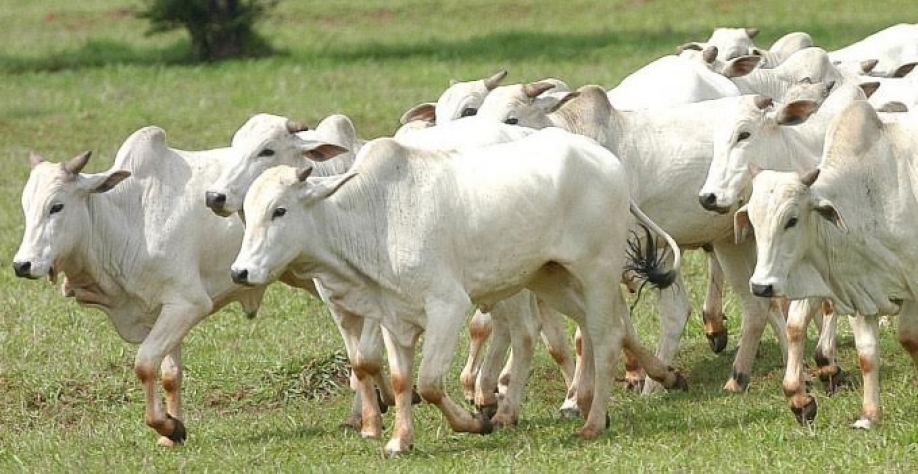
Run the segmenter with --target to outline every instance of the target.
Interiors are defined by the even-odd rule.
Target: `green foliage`
[[[279,0],[144,0],[146,8],[138,13],[138,17],[148,19],[152,23],[148,33],[153,34],[166,32],[180,28],[186,29],[190,36],[193,54],[197,59],[205,61],[226,59],[243,56],[256,56],[268,53],[270,48],[266,41],[254,31],[254,26]]]

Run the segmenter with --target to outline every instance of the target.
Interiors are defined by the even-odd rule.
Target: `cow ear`
[[[79,188],[89,193],[103,193],[109,191],[122,181],[131,175],[130,171],[122,170],[112,171],[114,172],[91,174],[79,174],[78,183]]]
[[[762,59],[762,56],[748,55],[735,58],[727,62],[722,71],[722,75],[723,75],[729,78],[745,76],[746,75],[753,71]]]
[[[836,207],[829,201],[825,199],[818,199],[814,207],[814,209],[819,215],[827,220],[840,229],[847,230],[845,223]]]
[[[422,121],[430,124],[434,124],[436,120],[435,103],[422,103],[409,108],[401,117],[399,122],[403,125],[415,121]]]
[[[318,162],[324,161],[349,151],[347,148],[338,145],[320,141],[308,141],[299,147],[305,157]]]
[[[742,243],[752,230],[751,222],[749,220],[747,204],[737,210],[734,214],[734,228],[735,242],[738,244]]]
[[[675,53],[677,55],[686,50],[692,50],[703,51],[706,45],[702,43],[698,42],[689,42],[678,46]]]
[[[862,89],[868,99],[880,86],[880,83],[876,81],[872,81],[870,82],[864,82],[859,84],[859,87]]]
[[[907,75],[915,68],[918,63],[913,62],[911,63],[904,64],[895,69],[892,73],[890,77],[900,78]]]
[[[859,65],[862,74],[866,74],[872,71],[876,67],[878,63],[878,59],[871,59],[862,61]]]
[[[778,112],[776,120],[779,125],[797,125],[803,122],[818,109],[818,104],[812,100],[797,100],[784,105]]]
[[[554,104],[553,106],[546,110],[547,113],[551,113],[556,111],[566,104],[570,101],[580,96],[582,92],[578,91],[577,91],[567,93]]]
[[[309,185],[305,187],[305,193],[304,198],[315,199],[323,199],[330,196],[340,189],[346,182],[358,174],[354,171],[350,171],[345,173],[328,177],[317,177],[309,181]]]

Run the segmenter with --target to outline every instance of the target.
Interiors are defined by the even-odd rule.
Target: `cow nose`
[[[211,191],[207,191],[205,194],[206,206],[215,211],[223,210],[221,209],[225,206],[226,200],[226,195],[222,193]]]
[[[716,203],[717,199],[714,193],[706,193],[699,195],[699,201],[702,206],[703,207],[708,210],[716,210]]]
[[[231,277],[233,281],[237,284],[248,284],[248,273],[247,269],[238,270],[233,268],[231,271]]]
[[[760,284],[750,283],[750,288],[753,294],[757,296],[764,297],[774,297],[774,290],[773,285],[769,284]]]
[[[30,277],[31,263],[32,262],[26,261],[22,262],[13,262],[13,266],[15,273],[17,277]]]

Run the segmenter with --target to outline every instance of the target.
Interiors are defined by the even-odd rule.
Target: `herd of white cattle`
[[[481,433],[517,422],[536,341],[542,335],[569,388],[561,411],[586,418],[576,435],[593,438],[607,429],[606,407],[619,354],[625,353],[626,381],[645,392],[687,388],[685,377],[670,367],[691,309],[679,271],[681,249],[706,249],[710,271],[703,315],[712,350],[726,347],[721,298],[724,283],[731,285],[742,304],[742,335],[725,391],[745,392],[764,327],[770,323],[786,355],[785,396],[799,422],[813,422],[817,405],[807,390],[803,350],[809,321],[819,322],[818,373],[831,391],[843,376],[835,361],[836,313],[850,316],[864,381],[863,408],[854,426],[867,429],[880,420],[877,340],[879,315],[898,315],[898,340],[918,364],[918,281],[908,270],[918,259],[918,245],[911,231],[918,221],[918,119],[918,102],[918,25],[898,24],[836,51],[821,50],[807,33],[791,32],[766,49],[754,45],[755,28],[718,28],[707,42],[687,43],[636,71],[611,90],[590,84],[573,90],[556,78],[502,86],[506,73],[451,85],[436,102],[410,107],[393,137],[361,140],[346,115],[331,115],[313,129],[284,117],[258,113],[237,130],[229,147],[200,151],[170,149],[163,130],[153,125],[136,131],[123,143],[109,172],[83,173],[89,152],[57,164],[32,153],[32,169],[22,195],[26,231],[12,263],[17,276],[35,279],[63,274],[62,294],[108,314],[121,337],[139,345],[134,366],[145,396],[145,420],[166,447],[183,441],[181,341],[193,326],[228,303],[239,302],[248,315],[257,313],[266,285],[278,280],[321,297],[341,332],[352,368],[353,407],[343,422],[370,439],[382,436],[381,409],[394,404],[397,417],[385,451],[393,455],[409,450],[413,443],[412,406],[420,398],[437,406],[454,431]],[[622,290],[645,280],[655,287],[661,330],[655,354],[639,341]],[[451,399],[443,385],[469,311],[478,308],[470,323],[470,357],[460,377],[465,395],[478,409],[473,413]],[[572,317],[578,325],[577,361],[561,315]],[[414,350],[423,333],[422,361],[414,379]],[[159,368],[166,406],[156,387]]]

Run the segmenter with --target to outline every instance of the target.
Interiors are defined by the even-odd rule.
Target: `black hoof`
[[[378,389],[375,390],[377,397],[378,404],[380,411],[380,413],[383,414],[387,413],[389,408],[388,404],[386,404],[382,397],[381,391]]]
[[[791,409],[798,423],[802,425],[809,425],[813,423],[817,414],[817,404],[814,398],[810,398],[809,402],[801,408],[792,407]]]
[[[847,373],[843,371],[839,366],[836,372],[834,375],[821,375],[820,379],[823,384],[827,395],[831,396],[837,393],[842,388],[849,386],[850,382],[848,379]]]
[[[421,403],[422,402],[422,398],[416,388],[417,387],[413,387],[412,394],[412,405],[416,405]]]
[[[726,331],[718,332],[705,335],[708,340],[711,349],[714,353],[718,354],[724,351],[727,345],[728,339],[728,334]]]
[[[174,417],[167,413],[166,415],[167,419],[169,419],[173,421],[175,427],[170,435],[165,435],[168,439],[175,443],[183,443],[187,437],[187,433],[184,425],[181,420]]]
[[[677,390],[685,392],[689,391],[689,386],[687,380],[679,370],[670,369],[674,374],[676,378],[672,385],[665,388],[672,390]]]
[[[637,381],[631,380],[626,381],[626,390],[633,392],[638,393],[642,392],[644,384],[644,378],[639,378]]]

